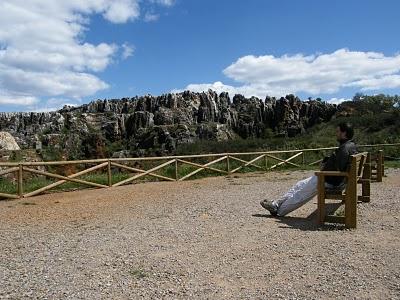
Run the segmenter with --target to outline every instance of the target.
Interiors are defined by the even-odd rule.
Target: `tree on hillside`
[[[400,97],[397,95],[392,96],[383,94],[379,94],[370,96],[360,93],[356,93],[353,98],[353,102],[357,103],[357,108],[360,113],[371,112],[376,113],[384,111],[391,111],[399,107],[400,103]]]
[[[359,92],[358,92],[354,95],[352,100],[355,102],[363,100],[364,96],[364,94]]]

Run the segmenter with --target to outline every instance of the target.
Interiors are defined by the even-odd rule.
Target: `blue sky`
[[[355,92],[400,94],[400,28],[399,21],[400,1],[391,0],[377,1],[319,1],[315,0],[293,1],[251,0],[247,1],[209,0],[93,0],[93,4],[84,5],[72,0],[70,5],[49,4],[49,0],[32,0],[28,6],[19,0],[6,0],[0,7],[0,13],[11,16],[0,22],[0,63],[0,92],[0,111],[46,110],[61,107],[64,103],[78,104],[99,98],[121,98],[150,93],[156,95],[172,91],[180,91],[188,88],[198,92],[208,88],[229,91],[232,97],[235,92],[263,97],[267,94],[278,96],[293,92],[303,98],[318,97],[335,102],[352,97]],[[29,28],[21,32],[16,30],[20,24],[31,23],[38,27],[35,33]],[[27,11],[33,15],[27,17]],[[45,18],[53,16],[50,21]]]

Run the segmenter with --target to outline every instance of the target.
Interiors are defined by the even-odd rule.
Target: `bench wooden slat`
[[[382,182],[384,174],[384,157],[383,150],[379,150],[375,155],[371,155],[371,180],[378,182]]]
[[[315,172],[315,175],[320,176],[336,176],[347,177],[348,175],[348,173],[347,172],[333,171],[319,171]]]
[[[340,194],[338,193],[326,193],[325,195],[325,199],[340,200],[344,200],[344,197],[345,195],[341,193]]]
[[[343,216],[337,216],[331,215],[327,215],[325,218],[325,222],[332,223],[346,224],[345,223],[345,217]]]

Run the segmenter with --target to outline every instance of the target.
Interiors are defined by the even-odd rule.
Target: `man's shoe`
[[[262,207],[269,211],[272,216],[277,216],[278,208],[277,204],[274,202],[270,200],[264,200],[260,202],[260,203]]]

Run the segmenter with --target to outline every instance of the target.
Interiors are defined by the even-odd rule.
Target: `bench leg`
[[[384,159],[383,152],[384,151],[380,150],[378,156],[377,176],[377,182],[382,182],[384,174],[384,170],[383,161]]]
[[[346,193],[345,206],[345,227],[350,229],[351,228],[356,228],[357,222],[357,199],[356,194],[348,193],[347,195]]]
[[[359,199],[363,202],[367,203],[370,202],[370,182],[369,180],[367,181],[362,182],[362,196],[359,196]]]
[[[319,177],[318,180],[318,194],[317,213],[317,219],[318,225],[322,225],[324,224],[326,211],[325,204],[325,184],[323,179]]]
[[[371,156],[372,155],[368,154],[366,163],[365,164],[363,172],[362,182],[362,196],[360,197],[362,202],[370,202],[370,194],[371,174]]]

